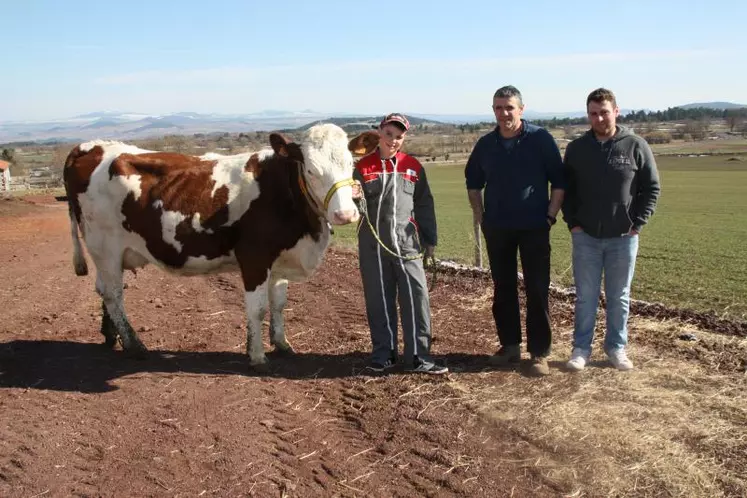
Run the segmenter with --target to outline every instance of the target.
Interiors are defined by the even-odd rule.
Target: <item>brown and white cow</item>
[[[198,157],[172,153],[148,151],[121,142],[91,141],[73,148],[65,163],[64,180],[69,202],[75,274],[86,275],[88,271],[78,235],[79,227],[97,271],[96,290],[102,297],[103,314],[101,329],[106,345],[113,348],[118,336],[125,351],[139,357],[147,351],[129,323],[123,304],[123,270],[140,268],[150,262],[177,274],[192,275],[239,269],[243,280],[247,318],[247,351],[251,366],[265,370],[267,362],[262,342],[261,324],[270,303],[270,342],[279,352],[294,352],[285,337],[283,315],[288,281],[308,278],[321,263],[330,238],[330,224],[341,225],[357,221],[360,216],[352,196],[353,149],[364,153],[375,148],[376,136],[369,131],[348,142],[346,132],[333,124],[311,126],[299,145],[278,134],[270,134],[270,148],[258,152],[226,156],[211,153]]]

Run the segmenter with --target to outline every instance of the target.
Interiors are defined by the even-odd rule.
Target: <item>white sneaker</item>
[[[580,371],[584,369],[586,364],[589,359],[588,353],[583,350],[578,348],[574,348],[570,359],[566,365],[569,370],[576,371]]]
[[[628,358],[625,350],[623,348],[608,353],[608,358],[611,364],[617,369],[621,371],[628,371],[634,368],[632,361]]]

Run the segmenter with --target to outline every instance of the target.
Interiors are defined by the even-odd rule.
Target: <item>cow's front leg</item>
[[[284,322],[283,312],[287,302],[287,293],[288,281],[284,279],[279,279],[271,278],[269,285],[270,321],[270,338],[271,344],[275,347],[275,351],[280,354],[293,354],[294,350],[285,337]]]
[[[268,361],[265,355],[262,340],[262,321],[267,311],[268,297],[268,280],[265,280],[262,284],[258,285],[254,290],[245,292],[245,300],[247,319],[247,353],[249,357],[249,363],[250,367],[258,371],[269,371]]]

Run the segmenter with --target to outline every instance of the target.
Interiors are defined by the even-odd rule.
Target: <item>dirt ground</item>
[[[340,249],[328,251],[323,268],[308,282],[290,285],[286,315],[288,336],[298,354],[287,359],[271,355],[271,373],[257,376],[247,369],[242,288],[237,274],[177,278],[151,267],[126,276],[125,299],[130,321],[151,353],[146,360],[129,359],[100,345],[100,301],[94,291],[94,276],[75,277],[66,205],[47,195],[0,201],[0,497],[60,496],[300,496],[465,496],[472,497],[598,495],[583,486],[582,475],[562,481],[545,472],[539,461],[527,465],[538,449],[554,453],[521,430],[506,430],[499,403],[486,410],[488,391],[512,388],[530,398],[554,385],[556,397],[571,393],[581,384],[558,368],[568,351],[562,346],[549,379],[534,379],[517,372],[495,371],[486,362],[497,346],[489,304],[490,286],[486,279],[440,274],[431,295],[434,327],[434,355],[446,361],[453,372],[443,379],[397,372],[386,376],[369,376],[363,369],[370,344],[355,253]],[[567,299],[552,297],[552,314],[559,339],[567,341],[573,319]],[[689,348],[677,361],[711,361],[712,348]],[[719,374],[738,378],[744,363],[738,349]],[[740,487],[733,482],[718,487],[724,497]],[[613,496],[639,495],[628,491]]]

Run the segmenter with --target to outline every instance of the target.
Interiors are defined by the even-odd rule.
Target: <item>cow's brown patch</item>
[[[251,155],[244,168],[246,172],[251,173],[256,177],[260,175],[261,171],[261,165],[259,159],[259,154],[256,153]]]
[[[283,135],[279,133],[273,133],[269,135],[270,144],[275,153],[283,157],[289,157],[289,152],[286,147],[291,142]]]
[[[79,145],[73,148],[67,157],[63,170],[63,178],[68,200],[69,207],[79,224],[81,220],[81,210],[78,195],[86,191],[90,183],[91,176],[96,167],[100,164],[104,154],[104,149],[98,145],[87,151],[82,151]]]
[[[224,186],[211,195],[216,182],[211,178],[216,161],[205,161],[193,156],[161,152],[136,155],[122,154],[112,162],[109,169],[110,177],[119,176],[139,175],[141,194],[137,200],[131,192],[125,199],[122,206],[122,213],[125,218],[123,226],[126,230],[137,233],[146,241],[146,245],[151,254],[168,265],[177,268],[182,267],[190,256],[195,257],[204,256],[209,259],[228,255],[236,239],[234,229],[222,226],[228,221],[228,188]],[[180,213],[185,219],[178,223],[175,230],[175,239],[183,246],[181,251],[163,239],[162,219],[164,212]],[[195,229],[194,217],[199,214],[198,226],[202,229]]]

